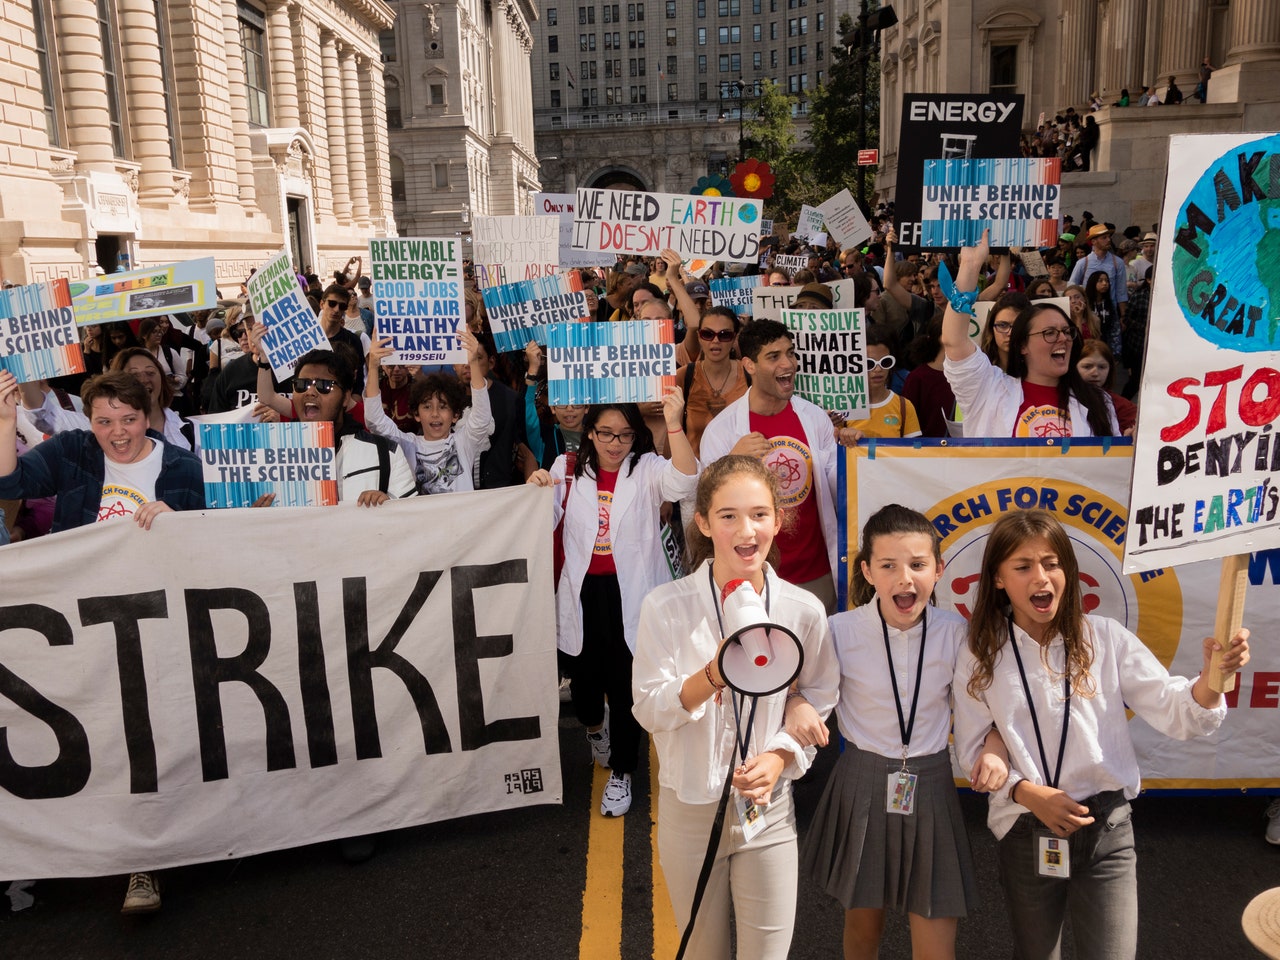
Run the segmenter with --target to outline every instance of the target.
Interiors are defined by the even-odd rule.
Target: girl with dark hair
[[[1112,295],[1110,275],[1105,271],[1095,271],[1088,277],[1085,287],[1085,295],[1087,306],[1097,319],[1100,337],[1112,350],[1113,355],[1118,356],[1122,349],[1123,326]]]
[[[688,937],[686,957],[719,958],[730,956],[730,903],[735,907],[737,956],[765,960],[786,960],[796,914],[797,834],[790,782],[806,773],[818,747],[828,742],[825,720],[835,703],[839,676],[822,603],[807,592],[780,579],[768,558],[777,554],[775,538],[783,523],[778,477],[757,457],[726,455],[707,467],[698,483],[694,517],[686,533],[694,573],[656,588],[645,599],[640,613],[634,672],[635,712],[641,724],[653,733],[660,762],[657,846],[675,918]],[[725,635],[722,595],[727,586],[747,581],[764,602],[770,620],[792,631],[803,647],[804,660],[795,682],[739,711],[746,722],[747,757],[739,757],[733,738],[724,735],[735,723],[735,696],[719,672],[718,657]],[[725,803],[730,787],[736,793],[736,807],[726,810],[723,832],[692,929],[688,930],[696,886],[719,802]]]
[[[1085,960],[1131,960],[1136,954],[1138,919],[1136,864],[1129,802],[1142,788],[1126,709],[1167,736],[1182,740],[1213,733],[1226,717],[1226,702],[1209,687],[1210,659],[1223,646],[1211,638],[1203,642],[1203,670],[1196,680],[1171,675],[1142,641],[1114,619],[1084,614],[1077,558],[1064,528],[1050,512],[1035,510],[1006,513],[992,526],[983,556],[976,600],[954,680],[955,747],[961,766],[974,761],[993,723],[1008,747],[1011,771],[1007,785],[989,798],[988,825],[996,837],[1000,879],[1005,891],[1017,957],[1047,958],[1059,955],[1065,916],[1070,911],[1076,956]],[[1242,629],[1230,641],[1221,662],[1224,673],[1236,672],[1249,661],[1248,631]]]
[[[602,797],[601,814],[622,817],[631,804],[631,774],[637,768],[642,735],[632,711],[632,665],[641,601],[655,586],[672,579],[661,540],[660,506],[694,494],[699,466],[681,425],[684,403],[680,388],[671,385],[662,401],[670,461],[655,454],[652,437],[636,404],[609,404],[590,407],[582,423],[582,441],[571,465],[567,455],[558,456],[550,470],[536,470],[527,482],[560,489],[554,490],[554,524],[562,523],[564,561],[557,586],[558,647],[565,655],[575,715],[585,728],[594,761],[613,770]]]
[[[968,333],[978,273],[988,248],[988,234],[985,230],[980,245],[962,249],[957,279],[949,291],[943,326],[942,339],[946,354],[944,369],[964,416],[965,437],[1016,437],[1119,436],[1113,410],[1105,395],[1081,378],[1075,367],[1081,351],[1078,331],[1066,314],[1050,303],[1035,303],[1017,315],[1010,332],[1007,369],[1003,371],[977,350]]]

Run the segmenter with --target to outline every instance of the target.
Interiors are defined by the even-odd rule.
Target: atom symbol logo
[[[599,512],[597,541],[608,541],[610,528],[610,514],[608,508],[601,506]]]
[[[1042,438],[1053,437],[1069,437],[1071,434],[1068,426],[1063,422],[1056,420],[1047,420],[1035,425],[1034,428],[1035,435]]]
[[[126,508],[124,501],[116,501],[107,508],[100,510],[98,518],[99,522],[115,517],[126,517],[131,514]]]
[[[795,458],[780,452],[770,464],[770,468],[778,478],[784,489],[788,489],[803,479],[804,471],[803,465]]]

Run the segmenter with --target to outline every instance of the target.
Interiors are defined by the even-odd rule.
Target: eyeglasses
[[[313,386],[320,395],[328,395],[338,386],[338,382],[333,379],[294,377],[293,382],[293,393],[305,393]]]
[[[616,434],[610,431],[598,429],[594,431],[594,438],[603,444],[609,444],[618,441],[624,446],[628,446],[634,443],[636,438],[636,433],[633,431],[625,431]]]
[[[867,358],[868,366],[868,370],[882,369],[887,371],[891,369],[895,366],[896,360],[891,354],[882,358]]]
[[[227,330],[232,338],[238,340],[245,332],[245,327],[242,325],[236,325]]]
[[[728,343],[734,340],[736,333],[732,330],[726,330],[714,331],[704,327],[700,327],[698,333],[699,339],[707,342],[718,341],[722,343]]]
[[[1079,332],[1073,327],[1062,328],[1058,327],[1053,327],[1031,333],[1029,336],[1039,336],[1043,337],[1046,343],[1050,345],[1058,343],[1065,336],[1068,341],[1074,340]]]
[[[330,308],[341,308],[345,309],[348,305],[347,301],[330,298],[325,301]]]
[[[997,322],[992,324],[993,329],[997,332],[1003,334],[1008,334],[1011,332],[1013,324],[1009,322]]]
[[[843,271],[849,271],[857,269],[858,264],[852,263],[847,263],[842,266]]]

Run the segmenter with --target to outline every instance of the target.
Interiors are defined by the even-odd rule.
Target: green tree
[[[766,216],[794,224],[801,204],[819,202],[825,198],[814,179],[811,167],[811,156],[808,150],[798,148],[793,117],[797,97],[787,94],[773,79],[765,79],[744,123],[746,155],[768,163],[776,179],[773,197],[765,203]]]

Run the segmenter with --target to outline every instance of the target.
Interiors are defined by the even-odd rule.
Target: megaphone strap
[[[903,766],[905,770],[909,746],[915,723],[923,669],[927,628],[927,611],[922,615],[921,622],[922,631],[915,683],[910,710],[909,719],[904,719],[902,704],[897,684],[887,625],[877,597],[875,603],[881,624],[892,689],[896,707],[903,751]]]

